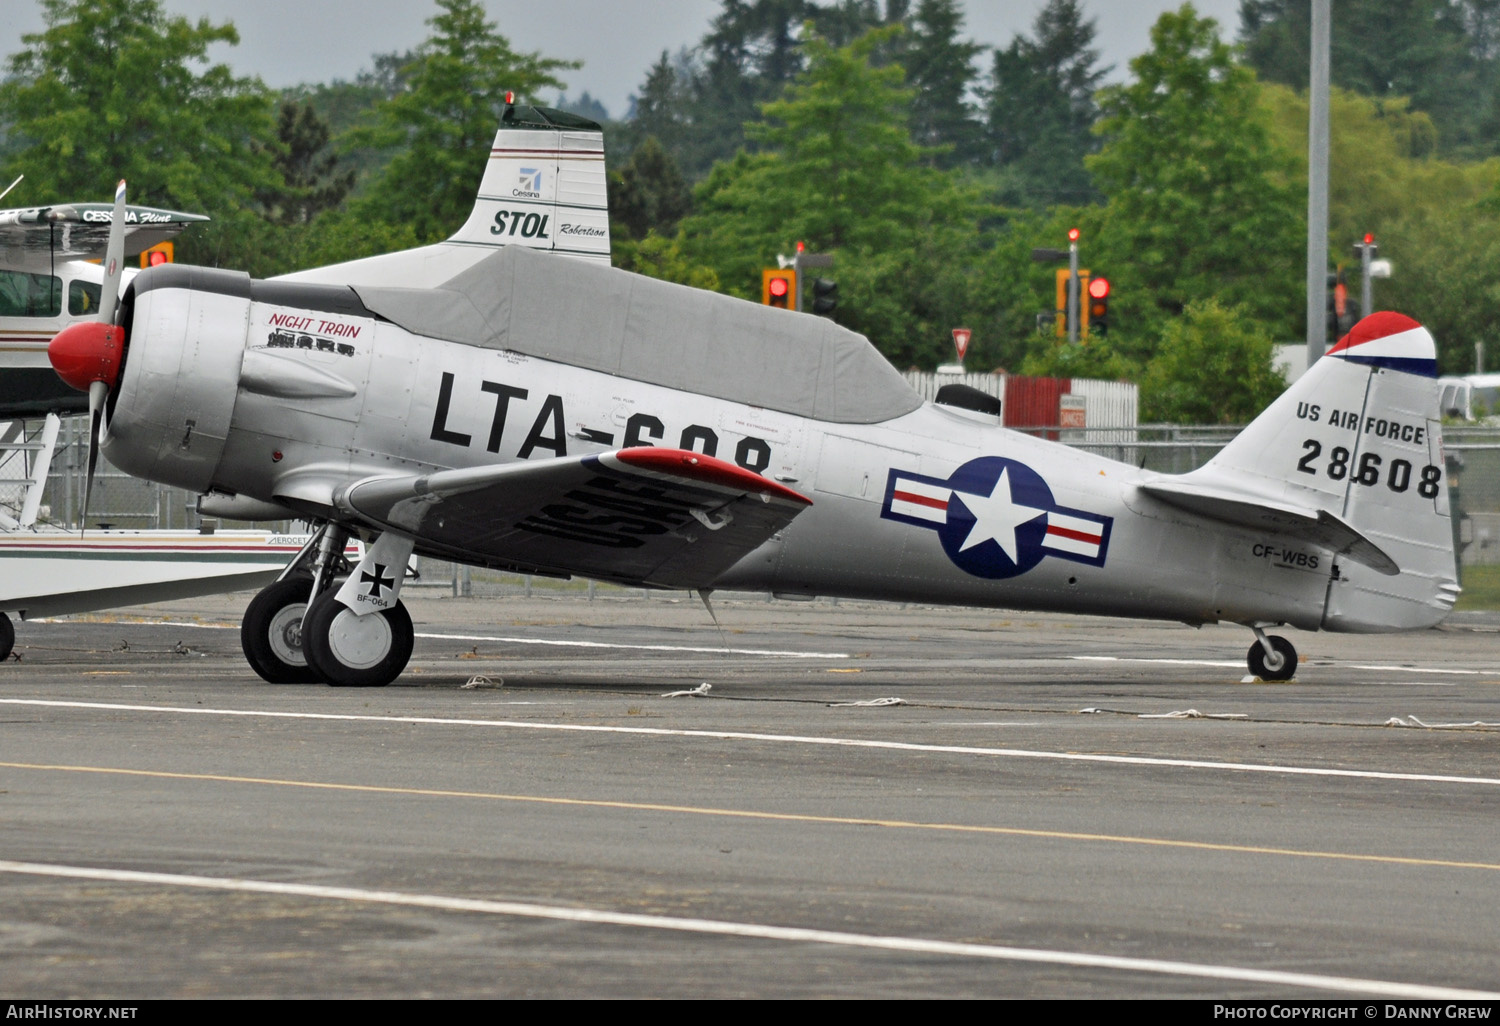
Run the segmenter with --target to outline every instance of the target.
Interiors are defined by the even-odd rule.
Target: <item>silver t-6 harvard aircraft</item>
[[[1248,668],[1264,679],[1290,679],[1298,661],[1293,646],[1266,626],[1372,633],[1426,627],[1441,621],[1458,595],[1437,405],[1434,341],[1419,324],[1394,312],[1370,315],[1205,467],[1181,476],[1159,474],[1001,428],[992,412],[921,400],[866,339],[823,320],[610,269],[597,126],[520,105],[507,110],[471,221],[446,244],[271,282],[228,271],[170,265],[140,273],[109,317],[60,332],[49,349],[54,367],[74,387],[91,392],[99,445],[114,465],[149,479],[208,493],[205,506],[231,516],[310,518],[323,526],[313,542],[249,605],[241,633],[249,663],[267,681],[383,686],[400,674],[412,652],[413,626],[398,597],[412,552],[512,571],[684,589],[733,589],[1245,624],[1255,635]],[[342,564],[351,534],[371,543],[357,567]]]

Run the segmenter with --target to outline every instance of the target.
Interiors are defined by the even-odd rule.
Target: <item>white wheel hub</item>
[[[272,616],[268,626],[268,638],[270,647],[275,656],[286,664],[299,667],[308,665],[302,650],[301,638],[302,622],[306,609],[306,603],[295,603],[283,607]]]
[[[329,650],[339,663],[351,669],[364,670],[376,666],[388,656],[392,649],[393,637],[390,627],[384,616],[374,613],[360,617],[347,610],[342,610],[333,618],[328,631]]]

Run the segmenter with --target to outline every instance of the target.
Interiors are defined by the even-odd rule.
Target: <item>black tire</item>
[[[0,612],[0,663],[10,658],[14,647],[15,637],[14,625],[6,613]]]
[[[1279,665],[1273,667],[1268,665],[1268,659],[1263,647],[1258,640],[1251,646],[1247,654],[1247,662],[1250,673],[1264,681],[1284,681],[1292,679],[1298,666],[1298,656],[1294,646],[1286,638],[1279,636],[1269,636],[1267,640],[1280,657]]]
[[[331,589],[315,599],[306,622],[303,637],[304,651],[312,668],[324,682],[332,686],[369,687],[386,686],[398,677],[410,659],[414,640],[414,631],[409,614],[400,602],[385,611],[358,616],[336,598],[337,592]]]
[[[243,618],[241,634],[242,649],[251,668],[264,680],[272,684],[315,683],[320,680],[301,650],[301,624],[312,585],[311,576],[295,575],[271,584],[258,593],[248,606]]]

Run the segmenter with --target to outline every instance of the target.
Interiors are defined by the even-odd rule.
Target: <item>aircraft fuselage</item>
[[[339,483],[381,474],[410,474],[604,452],[643,444],[688,449],[719,457],[799,491],[814,501],[786,529],[704,587],[1129,615],[1190,621],[1285,622],[1315,630],[1322,620],[1335,562],[1330,554],[1274,533],[1209,524],[1140,493],[1136,485],[1159,474],[1002,428],[985,415],[930,404],[877,423],[833,423],[683,391],[520,353],[419,337],[351,302],[314,310],[217,292],[157,289],[138,297],[136,327],[116,412],[109,422],[106,456],[131,473],[192,489],[224,491],[335,519]],[[580,519],[573,510],[542,511],[528,529],[566,531],[583,545],[626,545],[643,514],[602,509]],[[521,571],[567,572],[531,562],[524,544],[484,562]]]

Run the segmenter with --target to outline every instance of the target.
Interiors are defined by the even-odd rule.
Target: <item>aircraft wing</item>
[[[1269,530],[1326,548],[1388,576],[1399,574],[1399,566],[1380,548],[1339,517],[1325,510],[1268,501],[1264,498],[1210,485],[1167,480],[1143,483],[1138,486],[1142,492],[1176,507],[1218,521],[1259,530]]]
[[[374,526],[416,537],[419,549],[446,553],[460,560],[510,568],[677,588],[705,587],[746,554],[766,541],[812,503],[797,492],[725,461],[690,451],[642,447],[599,454],[445,471],[432,474],[365,478],[341,489],[334,497],[339,509]]]
[[[105,252],[113,211],[112,204],[82,203],[43,207],[0,210],[0,248],[24,250],[29,253],[65,258],[101,258]],[[191,224],[209,222],[209,216],[140,206],[126,206],[125,256],[134,256],[150,247],[174,237]]]

